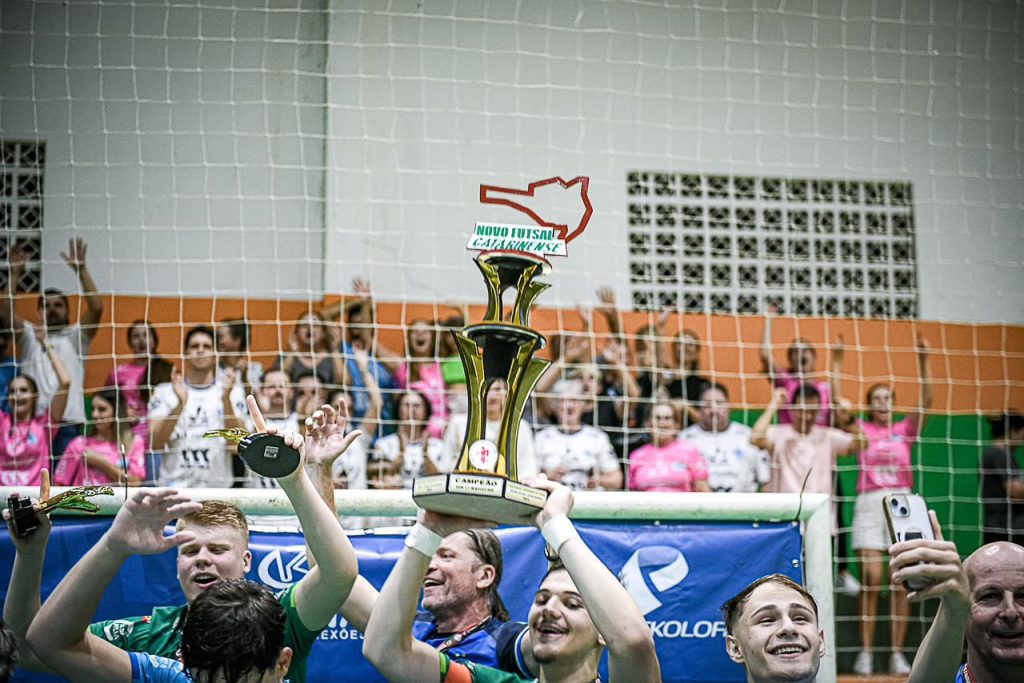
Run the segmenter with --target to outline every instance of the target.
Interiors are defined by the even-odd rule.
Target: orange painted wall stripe
[[[891,381],[896,389],[898,410],[916,405],[918,388],[914,344],[916,334],[926,339],[932,349],[931,368],[935,392],[934,411],[946,413],[991,413],[1009,408],[1024,409],[1024,326],[1001,324],[969,324],[928,321],[891,321],[841,318],[780,318],[774,322],[775,362],[784,363],[786,347],[796,336],[807,340],[818,349],[817,368],[824,371],[829,355],[825,343],[843,337],[845,344],[842,393],[859,405],[867,387],[876,382]],[[157,326],[160,338],[159,352],[170,360],[180,356],[183,331],[194,325],[243,316],[252,324],[252,355],[268,367],[275,361],[277,350],[285,347],[293,322],[305,312],[339,300],[335,297],[319,302],[249,299],[212,299],[107,295],[103,323],[93,343],[87,367],[86,388],[102,386],[113,364],[129,360],[126,331],[133,319],[147,318]],[[694,331],[703,341],[701,374],[727,385],[736,405],[761,406],[769,399],[768,385],[760,373],[759,351],[763,326],[762,316],[688,315],[670,317],[663,330],[670,336],[684,328]],[[395,350],[403,348],[402,325],[418,318],[439,319],[456,312],[444,304],[378,302],[379,339]],[[533,313],[531,325],[546,334],[583,329],[579,314],[574,310],[537,307]],[[654,321],[650,313],[626,312],[623,317],[627,335]],[[19,314],[36,321],[36,295],[22,295],[15,304]],[[469,306],[470,322],[480,320],[484,305]],[[77,297],[71,297],[72,319],[81,304]],[[603,321],[597,321],[598,336],[606,330]]]

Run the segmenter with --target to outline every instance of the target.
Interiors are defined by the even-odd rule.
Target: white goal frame
[[[646,493],[641,496],[631,492],[577,492],[572,517],[578,520],[603,521],[639,520],[644,521],[702,521],[799,522],[802,528],[805,586],[818,602],[819,620],[825,633],[826,651],[817,680],[821,683],[834,683],[836,679],[836,653],[831,531],[832,507],[831,497],[825,494],[719,493]],[[335,492],[337,509],[343,510],[346,516],[412,516],[417,512],[409,491],[339,490]],[[284,492],[261,489],[192,489],[188,493],[197,500],[217,500],[232,503],[251,516],[292,514],[292,508]],[[114,515],[124,502],[124,488],[115,489],[115,496],[90,499],[100,506],[100,515]],[[0,486],[0,501],[18,489]],[[56,486],[50,493],[54,495],[68,489]]]

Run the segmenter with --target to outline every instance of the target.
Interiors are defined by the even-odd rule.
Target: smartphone
[[[894,543],[919,539],[935,540],[926,502],[919,494],[888,494],[883,500],[884,513],[892,542]],[[927,587],[927,583],[908,582],[903,583],[908,591],[915,591]]]

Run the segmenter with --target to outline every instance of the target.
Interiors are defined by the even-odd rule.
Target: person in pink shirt
[[[834,458],[838,456],[852,454],[865,448],[867,443],[857,424],[849,415],[849,402],[843,400],[837,413],[844,430],[817,425],[817,416],[820,411],[820,394],[811,384],[804,384],[798,388],[790,407],[794,420],[791,424],[771,424],[779,408],[787,399],[788,392],[782,388],[776,389],[769,404],[752,428],[751,445],[768,451],[772,458],[772,477],[765,491],[780,493],[824,493],[832,495]]]
[[[911,464],[911,449],[925,423],[932,400],[928,369],[928,348],[924,339],[918,338],[916,346],[920,383],[920,403],[901,420],[893,422],[894,394],[891,385],[883,383],[872,385],[867,392],[867,419],[858,421],[858,425],[865,436],[868,445],[858,455],[859,473],[852,536],[852,547],[861,562],[863,589],[859,596],[861,650],[854,663],[853,672],[864,676],[873,674],[872,648],[880,593],[886,574],[883,564],[884,554],[891,543],[882,509],[884,496],[893,493],[909,493],[913,486],[913,472]],[[902,653],[908,624],[909,606],[905,590],[899,586],[891,586],[891,640],[890,673],[894,675],[908,675],[911,667]]]
[[[40,482],[40,470],[50,468],[51,441],[63,418],[71,382],[71,376],[46,334],[45,325],[34,328],[38,342],[47,354],[58,380],[58,387],[47,410],[39,415],[35,414],[40,392],[34,378],[24,374],[12,380],[8,389],[10,413],[0,413],[0,486],[38,486]]]
[[[671,403],[662,402],[654,405],[648,420],[648,426],[651,436],[651,443],[634,450],[630,455],[628,488],[635,491],[710,492],[707,467],[698,449],[694,446],[678,440],[679,424],[676,411]]]
[[[138,319],[132,322],[127,331],[127,341],[133,357],[129,362],[116,365],[112,370],[106,381],[106,386],[118,390],[126,404],[130,416],[137,418],[134,430],[144,444],[148,438],[147,419],[147,407],[152,387],[162,383],[169,382],[173,365],[156,354],[159,341],[155,327],[147,320]]]
[[[139,486],[145,477],[145,439],[137,436],[133,431],[127,401],[117,390],[105,389],[94,394],[92,398],[92,413],[93,435],[77,437],[69,444],[54,473],[54,482],[59,485],[70,486],[114,484],[126,483],[130,486]]]
[[[820,408],[816,417],[816,424],[823,426],[834,426],[833,415],[833,398],[838,396],[838,385],[843,357],[842,336],[831,350],[831,367],[824,373],[817,373],[815,369],[817,353],[815,348],[807,341],[799,338],[793,341],[787,351],[788,368],[784,369],[778,367],[775,363],[773,355],[772,324],[775,314],[775,307],[769,306],[765,315],[763,339],[760,355],[763,369],[774,388],[783,388],[786,392],[786,403],[779,406],[778,414],[779,424],[792,424],[795,416],[787,406],[793,404],[797,390],[801,385],[808,384],[814,387],[820,398]]]
[[[399,387],[419,392],[428,398],[431,406],[431,417],[426,432],[429,437],[442,439],[448,420],[446,388],[436,346],[434,323],[423,319],[418,319],[411,322],[406,335],[407,358],[403,360],[397,357],[384,358],[382,362],[392,372]]]

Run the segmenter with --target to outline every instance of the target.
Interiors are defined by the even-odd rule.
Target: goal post
[[[836,681],[836,649],[832,570],[832,498],[824,494],[714,493],[685,493],[575,492],[572,518],[578,521],[621,522],[750,522],[754,524],[785,521],[799,523],[801,528],[804,584],[817,602],[821,627],[825,631],[826,656],[822,659],[818,679],[821,683]],[[339,490],[335,492],[337,509],[347,516],[388,517],[406,517],[415,515],[417,510],[408,491]],[[233,504],[252,518],[292,514],[292,508],[284,492],[249,489],[195,489],[189,493],[195,500],[217,500]],[[90,499],[100,506],[99,515],[113,516],[125,501],[125,489],[116,489],[114,497],[104,496]],[[0,488],[0,496],[5,498],[16,490],[12,488]],[[67,489],[54,487],[51,493],[55,495]]]

